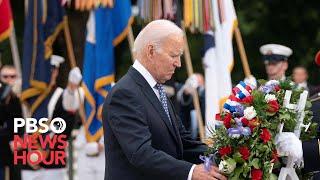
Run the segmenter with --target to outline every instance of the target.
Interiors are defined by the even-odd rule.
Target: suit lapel
[[[159,114],[166,126],[169,130],[170,134],[172,135],[178,145],[180,143],[178,142],[174,128],[171,124],[163,108],[161,103],[154,92],[150,86],[144,78],[137,70],[132,67],[131,66],[128,72],[135,80],[141,87],[142,92],[144,93],[147,98]]]

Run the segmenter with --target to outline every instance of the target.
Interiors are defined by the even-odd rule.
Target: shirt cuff
[[[187,180],[192,180],[192,177],[194,169],[196,165],[194,164],[193,164],[189,172]]]

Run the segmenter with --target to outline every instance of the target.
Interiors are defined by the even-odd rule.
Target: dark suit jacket
[[[0,165],[11,165],[13,161],[13,154],[10,148],[9,143],[9,142],[13,140],[14,136],[14,118],[18,118],[23,116],[22,115],[21,104],[19,98],[10,90],[10,87],[5,84],[0,82],[1,85],[0,90]],[[8,93],[4,92],[7,91]]]
[[[191,136],[184,128],[181,122],[177,116],[170,101],[168,105],[173,124],[170,123],[162,106],[156,95],[145,79],[138,71],[131,67],[125,76],[120,80],[117,83],[109,93],[103,107],[103,121],[105,144],[105,155],[106,159],[105,174],[105,180],[119,179],[124,180],[128,179],[132,180],[157,179],[166,179],[187,180],[188,174],[191,168],[192,164],[183,160],[183,151],[186,149],[195,148],[202,149],[201,153],[206,150],[206,146],[199,142],[191,140]]]
[[[320,152],[319,146],[318,139],[320,139],[320,100],[317,100],[312,102],[313,121],[317,123],[318,123],[318,138],[314,139],[310,141],[303,142],[303,147],[304,165],[304,169],[306,172],[319,171],[320,171]],[[314,97],[311,97],[311,99],[317,98],[319,96],[315,95]]]
[[[320,86],[318,86],[310,85],[308,82],[308,86],[309,96],[312,96],[320,92]]]

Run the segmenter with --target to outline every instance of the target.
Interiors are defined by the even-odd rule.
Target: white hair
[[[156,20],[151,22],[144,28],[143,28],[136,38],[134,42],[133,53],[136,55],[140,54],[144,47],[150,44],[150,43],[154,45],[158,48],[161,46],[161,41],[170,35],[175,34],[179,34],[183,35],[184,34],[182,30],[176,25],[172,22],[167,20]]]

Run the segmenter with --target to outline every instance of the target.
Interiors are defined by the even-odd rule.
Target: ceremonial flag
[[[13,25],[12,14],[9,0],[3,0],[1,1],[0,2],[0,13],[1,11],[0,20],[0,42],[1,42],[7,38],[8,38],[12,30]]]
[[[83,86],[85,93],[86,101],[85,105],[86,115],[86,126],[87,130],[86,137],[88,141],[96,141],[103,135],[102,124],[102,119],[101,115],[103,102],[108,93],[111,88],[111,83],[115,81],[114,74],[114,47],[124,39],[128,31],[128,26],[132,24],[133,19],[131,16],[131,4],[129,0],[123,0],[119,1],[114,1],[114,8],[99,8],[94,11],[91,11],[87,25],[87,33],[83,69],[84,76],[83,77]]]
[[[233,68],[233,51],[232,44],[233,34],[234,30],[237,25],[237,19],[234,8],[232,0],[212,0],[213,7],[214,23],[214,32],[210,31],[206,33],[205,38],[206,49],[205,54],[203,60],[205,69],[206,101],[206,121],[207,129],[214,129],[215,121],[215,115],[220,112],[220,110],[231,92],[232,88],[231,76],[231,72]]]
[[[49,84],[51,76],[51,67],[49,58],[52,53],[52,44],[58,34],[63,28],[64,9],[60,5],[58,0],[43,1],[41,0],[29,0],[27,14],[25,21],[24,32],[23,59],[22,64],[23,68],[22,72],[23,84],[22,86],[23,90],[21,97],[22,101],[30,106],[32,117],[37,118],[47,117],[47,104],[49,100],[48,96],[49,96],[52,90]]]

